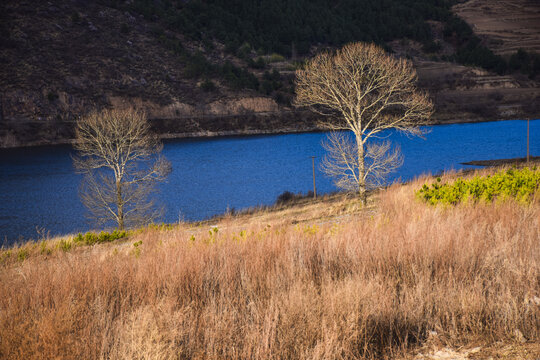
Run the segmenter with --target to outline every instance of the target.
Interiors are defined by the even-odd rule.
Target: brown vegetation
[[[540,7],[537,1],[531,0],[500,0],[496,1],[484,0],[470,0],[459,3],[452,8],[454,12],[472,26],[476,34],[487,39],[489,45],[497,54],[508,55],[514,53],[520,48],[536,52],[540,51]]]
[[[494,345],[498,340],[509,345],[514,341],[540,342],[540,208],[538,199],[528,207],[511,202],[443,207],[428,206],[413,196],[424,180],[419,180],[407,185],[396,185],[378,195],[377,212],[335,217],[332,221],[312,220],[297,224],[271,221],[271,217],[228,217],[216,225],[219,230],[183,225],[171,230],[148,230],[133,236],[128,242],[114,243],[31,256],[23,261],[5,261],[0,272],[0,357],[14,359],[48,358],[221,359],[336,359],[396,357],[422,346]],[[340,198],[343,206],[358,200]]]

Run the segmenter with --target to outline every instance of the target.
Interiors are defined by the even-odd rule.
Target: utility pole
[[[529,144],[530,126],[530,119],[528,119],[527,122],[527,164],[529,164],[530,155],[529,148]]]
[[[312,160],[312,167],[313,181],[313,185],[314,199],[316,199],[317,195],[316,189],[315,174],[315,169],[314,162],[315,156],[311,156]]]

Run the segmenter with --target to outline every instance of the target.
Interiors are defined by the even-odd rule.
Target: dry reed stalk
[[[513,203],[465,205],[445,208],[428,206],[415,199],[413,194],[423,179],[404,186],[394,186],[380,194],[379,213],[371,217],[357,216],[331,223],[269,226],[265,223],[253,222],[241,232],[232,225],[211,235],[207,229],[196,230],[183,227],[169,232],[146,231],[123,245],[88,247],[85,251],[57,252],[52,256],[31,257],[21,263],[5,265],[0,274],[0,357],[14,359],[47,358],[132,359],[343,359],[393,357],[427,343],[429,332],[435,331],[438,343],[445,345],[461,345],[473,342],[513,341],[517,329],[530,341],[540,341],[540,270],[540,208],[537,201],[528,207]],[[132,243],[141,240],[139,253]],[[188,240],[195,230],[195,241]]]

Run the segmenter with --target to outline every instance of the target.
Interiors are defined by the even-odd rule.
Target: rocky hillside
[[[69,139],[71,135],[71,122],[78,116],[97,107],[110,106],[135,106],[144,108],[151,119],[161,120],[157,125],[166,123],[166,132],[187,133],[210,131],[230,131],[244,128],[239,119],[230,117],[239,115],[249,120],[244,123],[251,124],[253,113],[276,114],[281,110],[274,100],[250,89],[234,89],[217,81],[210,89],[204,88],[200,82],[185,76],[189,63],[157,40],[153,24],[139,16],[90,2],[57,1],[53,2],[9,1],[4,4],[3,30],[10,35],[2,42],[0,76],[1,93],[0,144],[6,146],[30,143],[53,143]],[[236,62],[235,58],[226,55],[218,49],[209,55],[215,63]],[[266,118],[258,125],[253,123],[253,129],[263,128],[274,119]],[[182,39],[179,34],[166,34],[172,38]],[[233,71],[239,68],[232,64]]]
[[[293,109],[290,104],[293,94],[294,71],[302,57],[312,55],[321,45],[307,47],[305,41],[283,51],[284,56],[272,52],[273,43],[257,50],[247,43],[232,46],[213,33],[211,27],[198,38],[177,27],[156,10],[150,14],[135,6],[141,2],[70,0],[33,1],[7,0],[2,2],[0,15],[0,147],[68,142],[72,136],[72,125],[75,118],[95,108],[133,106],[145,109],[154,126],[164,137],[199,136],[222,134],[306,131],[315,129],[316,118],[313,114]],[[539,116],[540,85],[537,80],[516,72],[502,76],[489,71],[459,65],[448,61],[456,50],[442,19],[427,22],[431,34],[423,35],[411,27],[411,38],[398,40],[380,39],[397,54],[411,57],[418,68],[421,86],[429,90],[438,106],[434,122],[469,121]]]

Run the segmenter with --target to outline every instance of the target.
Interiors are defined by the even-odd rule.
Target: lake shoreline
[[[463,165],[477,166],[490,167],[508,165],[522,165],[527,164],[527,157],[521,157],[519,158],[498,159],[486,160],[476,160],[460,163]],[[540,162],[540,156],[529,156],[529,164],[535,164]]]
[[[165,208],[162,220],[170,224],[178,220],[199,221],[216,215],[260,205],[272,205],[285,190],[295,194],[313,189],[313,156],[315,156],[315,173],[317,192],[321,194],[336,190],[334,182],[322,172],[319,165],[326,153],[322,145],[327,134],[322,132],[273,135],[251,132],[251,136],[235,137],[226,132],[222,137],[201,137],[193,139],[164,141],[163,155],[173,164],[173,171],[167,181],[160,184],[154,200]],[[34,238],[39,235],[36,229],[50,231],[50,235],[84,232],[93,228],[85,218],[86,211],[78,196],[81,181],[80,174],[74,173],[72,159],[73,149],[70,145],[31,147],[0,151],[0,236],[10,242],[22,238]],[[382,135],[392,136],[392,142],[401,148],[405,161],[399,171],[390,175],[388,181],[407,181],[423,174],[436,174],[446,171],[474,167],[460,164],[473,160],[516,158],[526,155],[526,121],[498,121],[494,122],[464,124],[457,126],[432,126],[425,129],[432,131],[424,138],[410,138],[394,130]],[[540,144],[533,140],[529,151],[532,156],[540,156]],[[535,139],[540,130],[540,120],[531,123],[531,133]]]
[[[278,135],[293,134],[316,133],[327,132],[328,130],[313,126],[304,128],[281,128],[274,130],[259,130],[255,129],[222,131],[209,131],[170,133],[163,133],[159,135],[162,140],[197,139],[219,138],[234,137],[255,136]],[[3,143],[0,147],[0,151],[6,149],[11,149],[30,148],[44,146],[51,146],[72,145],[75,139],[59,139],[54,141],[46,140],[28,142],[23,144],[16,143]],[[526,119],[499,119],[495,120],[477,119],[463,119],[450,121],[434,120],[424,126],[434,126],[479,123],[510,121],[515,121],[517,120],[526,121]],[[531,121],[536,121],[540,119],[531,119]]]

